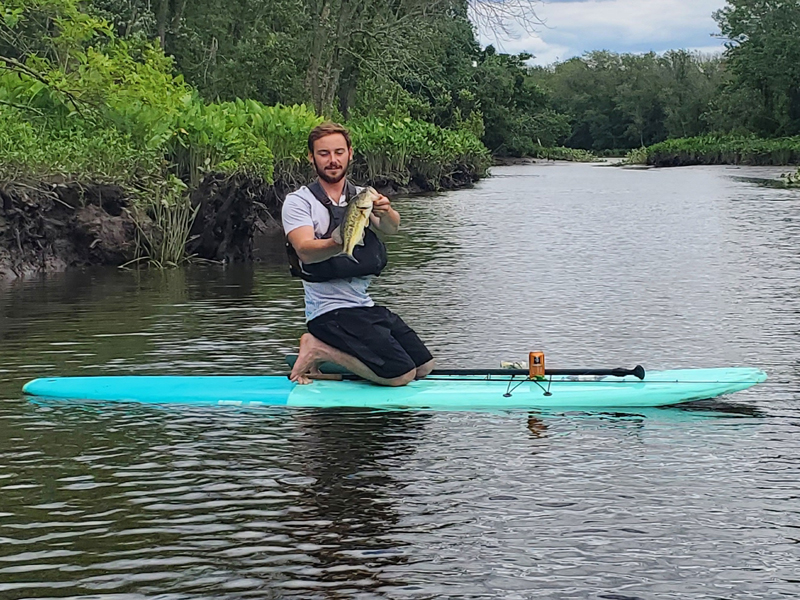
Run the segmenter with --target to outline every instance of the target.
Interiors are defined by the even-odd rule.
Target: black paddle
[[[641,380],[645,379],[645,370],[640,364],[632,369],[619,368],[609,369],[581,369],[577,368],[569,369],[545,369],[545,375],[579,376],[583,375],[623,377],[631,375]],[[434,369],[429,375],[434,376],[501,376],[505,375],[528,376],[530,372],[526,369]],[[332,363],[324,363],[319,367],[322,374],[348,375],[354,375],[345,368]],[[298,355],[290,354],[286,356],[286,361],[290,368],[294,366]]]
[[[583,375],[625,377],[632,375],[643,381],[645,374],[645,370],[640,364],[632,369],[621,368],[607,369],[593,368],[581,369],[577,368],[567,369],[545,369],[545,375],[554,375],[577,376]],[[451,376],[468,375],[529,375],[528,369],[434,369],[430,375],[447,375]]]

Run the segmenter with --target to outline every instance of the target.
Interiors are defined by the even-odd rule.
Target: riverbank
[[[308,132],[332,115],[305,104],[267,104],[251,99],[207,100],[179,74],[159,43],[142,42],[132,45],[114,38],[107,22],[84,15],[74,3],[66,3],[56,37],[48,29],[36,40],[51,50],[27,62],[4,58],[5,71],[0,74],[0,187],[4,192],[0,215],[0,272],[6,278],[79,266],[151,263],[157,266],[182,264],[189,256],[227,262],[250,260],[253,232],[275,227],[284,194],[314,177],[307,159]],[[485,173],[492,159],[476,128],[462,121],[450,128],[400,114],[379,117],[366,110],[361,117],[345,120],[356,151],[351,172],[354,183],[372,184],[390,193],[451,189],[470,184]],[[25,5],[15,12],[11,28],[38,19],[34,6]],[[27,56],[28,48],[20,44],[19,56]]]
[[[0,186],[0,279],[24,278],[40,273],[50,273],[88,266],[119,266],[146,259],[151,245],[158,245],[163,234],[150,211],[139,209],[137,201],[123,186],[74,182],[66,183],[41,182],[37,184],[8,182]],[[280,181],[272,185],[257,177],[215,173],[207,175],[191,195],[191,205],[196,211],[186,246],[186,256],[223,263],[249,262],[258,259],[254,251],[265,236],[273,236],[281,230],[280,216],[283,199],[299,185]],[[374,186],[387,196],[412,195],[431,191],[457,189],[471,186],[480,177],[477,172],[464,168],[448,174],[434,183],[415,173],[403,183],[385,177],[376,181],[354,178],[357,184]]]

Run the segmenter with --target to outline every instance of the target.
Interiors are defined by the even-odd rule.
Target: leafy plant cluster
[[[363,171],[363,178],[370,181],[389,179],[406,185],[412,178],[420,178],[435,187],[459,174],[484,175],[491,161],[491,157],[487,149],[471,131],[442,129],[430,123],[407,118],[389,121],[373,117],[356,120],[351,123],[357,164]]]
[[[306,140],[310,130],[323,120],[314,109],[304,104],[269,106],[252,98],[208,102],[176,72],[173,59],[165,55],[159,42],[138,34],[120,38],[105,19],[84,12],[78,0],[0,0],[0,180],[67,180],[119,184],[139,199],[140,208],[165,229],[181,229],[177,238],[185,240],[191,226],[189,194],[210,171],[231,175],[243,173],[272,184],[277,180],[292,184],[308,175]],[[394,122],[365,119],[353,123],[353,137],[365,146],[360,158],[368,178],[407,181],[413,176],[428,178],[434,188],[459,169],[482,175],[489,161],[488,152],[477,137],[465,129],[449,131],[432,124],[408,118]],[[171,231],[160,237],[171,240],[169,254],[145,241],[160,264],[177,263],[182,246]]]
[[[783,165],[800,163],[800,136],[768,139],[752,136],[722,136],[709,135],[689,138],[670,139],[651,146],[633,151],[627,158],[628,163],[648,164],[659,166],[679,166],[705,164]]]
[[[559,160],[575,162],[591,162],[595,161],[599,158],[595,153],[585,150],[560,146],[558,147],[544,147],[536,148],[529,154],[533,157],[548,160]]]

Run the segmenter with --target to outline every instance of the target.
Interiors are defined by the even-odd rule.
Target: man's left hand
[[[376,199],[374,200],[372,213],[376,216],[380,218],[387,214],[391,209],[391,204],[389,199],[385,195],[381,195]]]

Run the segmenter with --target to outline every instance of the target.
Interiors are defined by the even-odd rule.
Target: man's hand
[[[343,244],[343,239],[341,230],[341,226],[337,226],[331,233],[331,238],[336,244],[341,245]]]
[[[400,221],[400,215],[392,208],[390,200],[385,196],[381,195],[373,201],[372,220],[373,226],[383,233],[391,235],[398,232]]]
[[[373,203],[373,208],[372,212],[378,217],[381,218],[387,214],[392,210],[391,204],[389,199],[385,195],[380,195]]]

